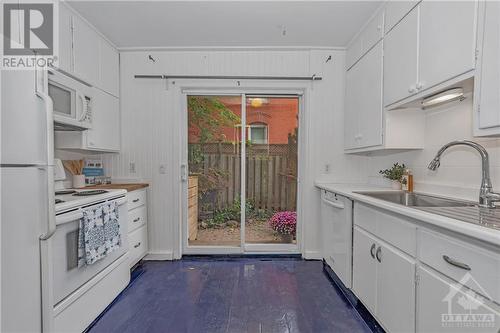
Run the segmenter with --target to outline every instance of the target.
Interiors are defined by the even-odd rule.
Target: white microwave
[[[92,128],[92,104],[93,100],[92,91],[92,87],[78,81],[55,70],[49,70],[48,83],[48,92],[53,102],[54,129],[59,130],[85,130]]]

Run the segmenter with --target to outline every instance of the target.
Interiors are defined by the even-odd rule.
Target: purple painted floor
[[[369,328],[339,290],[334,286],[323,272],[322,263],[318,261],[308,261],[289,259],[244,259],[215,260],[191,259],[169,262],[148,262],[144,264],[144,273],[135,280],[91,329],[90,333],[111,332],[171,332],[175,333],[192,332],[208,333],[223,332],[246,332],[250,333],[269,332],[371,332]]]

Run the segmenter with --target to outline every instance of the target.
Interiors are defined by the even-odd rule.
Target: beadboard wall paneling
[[[267,75],[296,76],[323,75],[323,81],[315,82],[310,94],[305,112],[306,121],[300,126],[307,126],[306,145],[301,153],[306,171],[302,180],[303,219],[304,229],[302,252],[310,257],[319,257],[321,245],[318,194],[313,184],[314,180],[325,172],[326,165],[330,166],[328,177],[333,180],[358,182],[366,179],[367,173],[366,165],[367,157],[343,155],[343,106],[345,63],[345,52],[336,50],[313,50],[309,51],[199,51],[121,52],[121,121],[122,145],[120,154],[103,155],[106,171],[115,179],[140,179],[151,183],[150,196],[150,207],[148,225],[150,252],[160,257],[178,256],[180,248],[176,247],[178,235],[173,232],[181,217],[180,176],[180,160],[179,149],[182,127],[180,115],[183,111],[173,92],[163,80],[134,79],[134,74],[225,75]],[[130,163],[135,164],[135,173],[130,170]],[[333,60],[325,62],[331,54]],[[160,166],[165,172],[160,174]],[[151,62],[149,55],[156,61]]]

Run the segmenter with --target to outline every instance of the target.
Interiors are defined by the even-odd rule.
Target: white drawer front
[[[411,255],[415,257],[416,255],[416,227],[412,222],[407,221],[405,217],[380,210],[364,204],[356,202],[354,206],[354,224],[355,224],[379,237],[385,241]]]
[[[419,252],[420,260],[430,266],[447,276],[465,285],[480,294],[500,304],[500,251],[496,253],[461,241],[450,237],[440,235],[424,230],[420,230],[420,248]]]
[[[142,190],[138,190],[130,192],[127,193],[128,205],[129,210],[133,209],[142,205],[146,204],[146,190],[144,189]]]
[[[146,255],[148,248],[148,243],[147,226],[144,226],[134,231],[129,234],[130,258],[130,266],[134,265],[141,259]]]
[[[146,206],[141,206],[136,208],[129,211],[128,214],[128,232],[131,232],[144,225],[147,221],[147,210]]]

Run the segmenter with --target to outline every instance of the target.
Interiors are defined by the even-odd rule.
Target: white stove
[[[66,211],[87,206],[92,205],[101,201],[105,201],[126,196],[126,190],[120,189],[98,190],[92,189],[65,189],[56,191],[55,200],[56,198],[55,207],[56,215]]]

